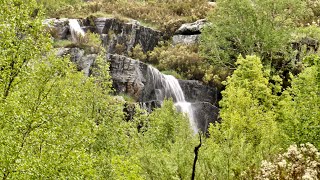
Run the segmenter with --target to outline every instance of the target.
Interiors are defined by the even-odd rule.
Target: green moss
[[[187,79],[185,78],[181,75],[175,71],[173,70],[165,70],[167,71],[162,71],[160,72],[166,75],[171,75],[178,79]]]
[[[69,40],[55,40],[53,44],[53,47],[58,48],[71,46],[74,44]]]

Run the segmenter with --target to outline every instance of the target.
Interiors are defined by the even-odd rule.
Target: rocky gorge
[[[217,88],[204,85],[200,82],[195,80],[180,80],[173,77],[163,74],[153,67],[143,62],[128,57],[128,55],[136,45],[140,45],[143,52],[147,52],[153,50],[161,40],[165,39],[164,35],[159,31],[143,26],[136,20],[124,21],[114,18],[91,18],[77,19],[81,30],[85,32],[91,32],[99,34],[103,45],[106,50],[105,58],[110,64],[110,72],[116,94],[126,94],[133,98],[140,106],[150,111],[155,108],[161,106],[163,100],[171,97],[176,104],[177,109],[188,114],[191,125],[195,132],[199,130],[206,132],[209,124],[218,121],[217,94]],[[64,47],[57,50],[57,56],[70,55],[70,60],[77,65],[78,70],[83,71],[88,77],[92,72],[92,67],[98,54],[92,52],[88,52],[78,47]],[[198,42],[201,31],[206,22],[205,20],[200,20],[193,23],[183,24],[172,37],[172,44],[194,44]],[[72,39],[74,35],[71,30],[70,19],[48,19],[44,22],[55,32],[54,38],[59,40]]]

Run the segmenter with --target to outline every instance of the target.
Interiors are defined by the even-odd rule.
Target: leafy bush
[[[251,168],[258,167],[261,160],[269,157],[274,153],[278,151],[282,141],[276,121],[276,114],[272,107],[276,99],[271,90],[268,84],[268,79],[262,69],[260,58],[253,56],[248,56],[243,59],[240,55],[237,61],[238,67],[234,72],[232,76],[228,78],[225,91],[222,92],[223,97],[220,103],[221,107],[220,114],[222,121],[211,126],[209,130],[210,134],[203,147],[200,154],[200,161],[202,162],[200,166],[204,170],[198,173],[199,179],[240,179],[242,172],[247,168]]]
[[[283,122],[282,127],[292,143],[296,143],[300,144],[309,142],[313,144],[318,148],[320,148],[320,120],[319,122],[320,116],[320,103],[319,105],[320,99],[319,93],[320,91],[320,62],[319,57],[314,55],[309,57],[306,59],[305,68],[297,77],[292,77],[292,87],[283,93],[282,98],[279,109],[279,121]]]
[[[102,51],[102,49],[100,35],[95,33],[88,32],[84,35],[86,36],[77,36],[76,39],[77,39],[76,42],[73,42],[69,40],[54,40],[53,45],[53,46],[57,48],[62,47],[72,48],[73,47],[78,47],[83,49],[88,53],[93,53],[97,54]]]
[[[289,50],[291,34],[295,31],[296,26],[300,24],[308,14],[306,4],[300,0],[285,0],[281,1],[275,0],[259,0],[255,1],[247,0],[221,0],[217,2],[217,8],[208,17],[209,25],[205,27],[202,37],[201,51],[203,56],[210,60],[210,63],[221,66],[234,67],[236,59],[240,53],[243,57],[246,55],[257,55],[261,57],[263,64],[273,65],[273,67],[284,65],[292,60],[292,52]]]
[[[201,80],[204,76],[206,68],[205,64],[202,58],[199,56],[197,47],[193,46],[179,45],[173,46],[169,44],[162,43],[160,46],[156,47],[153,51],[148,54],[149,55],[148,62],[156,65],[159,70],[173,70],[180,74],[184,77],[188,79],[194,79]]]
[[[137,44],[128,55],[134,59],[142,61],[145,61],[147,59],[147,55],[144,53],[142,48],[140,44]]]

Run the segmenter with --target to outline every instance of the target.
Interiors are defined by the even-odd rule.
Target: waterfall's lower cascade
[[[152,75],[152,80],[154,87],[156,91],[156,97],[158,101],[162,101],[167,98],[172,98],[175,103],[175,105],[179,111],[184,113],[188,116],[191,127],[195,134],[196,133],[198,132],[196,121],[191,103],[186,101],[185,98],[184,94],[180,85],[177,79],[173,76],[169,75],[165,75],[161,73],[156,69],[150,66],[148,66],[149,70]]]
[[[77,42],[79,39],[79,37],[84,37],[85,35],[85,33],[82,28],[81,28],[79,23],[77,19],[69,19],[69,26],[72,39],[73,42]]]

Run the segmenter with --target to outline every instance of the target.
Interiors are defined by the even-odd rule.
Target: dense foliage
[[[219,0],[217,7],[208,17],[211,24],[206,27],[202,39],[202,47],[203,55],[209,59],[213,63],[222,66],[229,66],[233,67],[237,57],[240,53],[242,56],[249,55],[256,55],[261,56],[264,63],[271,63],[279,58],[284,58],[283,61],[289,61],[290,55],[288,48],[290,41],[290,37],[293,32],[295,27],[300,23],[302,23],[307,14],[306,12],[307,8],[305,3],[300,0],[287,0],[283,1],[271,0],[257,0],[253,1],[249,0]],[[285,57],[277,57],[282,54]]]
[[[112,95],[112,84],[108,66],[97,36],[89,33],[76,44],[68,45],[86,48],[99,53],[90,77],[86,77],[82,72],[78,72],[68,58],[56,57],[53,45],[59,47],[64,46],[53,42],[42,24],[44,14],[37,2],[41,3],[50,15],[70,6],[97,8],[91,11],[99,12],[107,4],[116,7],[116,11],[129,17],[150,18],[145,21],[156,21],[159,14],[163,14],[160,24],[179,17],[196,18],[204,16],[204,12],[186,12],[195,9],[201,10],[203,1],[93,1],[89,3],[69,0],[59,1],[25,0],[0,0],[0,178],[5,179],[191,179],[196,145],[200,148],[195,175],[196,179],[320,179],[320,161],[319,157],[320,139],[320,60],[316,49],[310,50],[303,40],[310,38],[316,41],[320,39],[317,25],[296,28],[297,24],[307,22],[309,17],[304,19],[301,13],[310,6],[311,20],[318,16],[319,0],[298,1],[294,0],[276,1],[272,0],[238,1],[218,0],[218,8],[210,15],[209,20],[212,24],[207,27],[203,35],[202,50],[203,56],[199,56],[198,47],[193,46],[161,44],[148,54],[141,53],[141,46],[136,46],[129,56],[155,64],[162,70],[178,73],[185,78],[192,78],[214,83],[225,79],[220,106],[221,122],[211,125],[207,134],[193,134],[186,117],[177,112],[171,100],[164,101],[163,106],[149,114],[135,105],[135,114],[132,120],[126,122],[126,115],[123,110],[125,102]],[[275,70],[281,69],[277,60],[281,60],[281,64],[291,62],[300,69],[287,68],[289,86],[284,88],[281,78]],[[300,49],[290,49],[291,39],[298,43]],[[203,137],[199,147],[198,137]]]

